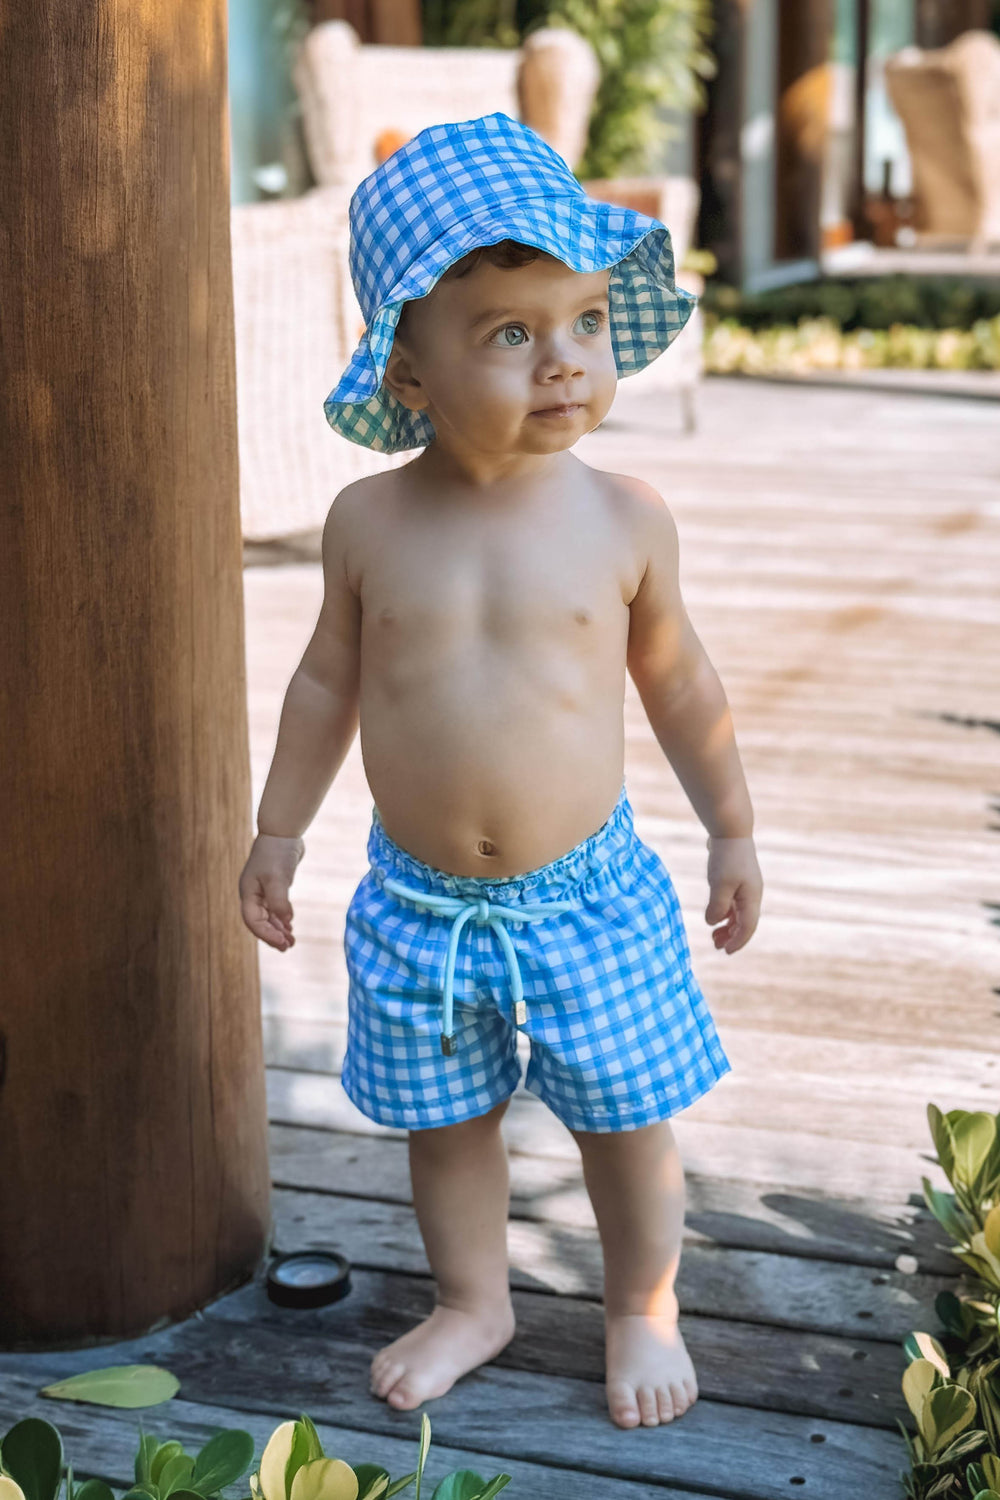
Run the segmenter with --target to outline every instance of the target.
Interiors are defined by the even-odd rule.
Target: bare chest
[[[490,652],[518,656],[564,651],[594,653],[618,640],[638,583],[634,552],[622,510],[590,490],[575,505],[568,499],[513,516],[464,514],[452,507],[439,512],[422,505],[407,509],[404,495],[373,507],[357,557],[362,614],[362,650],[371,665],[421,656],[440,665],[455,655]]]

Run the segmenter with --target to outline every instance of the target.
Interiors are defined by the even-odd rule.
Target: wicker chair
[[[918,208],[917,227],[924,245],[960,238],[979,250],[1000,241],[1000,39],[986,31],[968,31],[943,48],[928,50],[908,47],[885,62],[885,77],[890,99],[905,128]]]
[[[309,31],[292,67],[310,165],[317,185],[298,198],[232,206],[231,221],[236,337],[238,426],[243,537],[260,542],[321,527],[337,491],[352,479],[409,462],[414,453],[380,454],[345,440],[328,426],[321,406],[356,347],[364,327],[348,269],[348,204],[355,187],[389,151],[433,122],[458,121],[501,110],[528,123],[571,164],[581,158],[600,71],[588,42],[564,28],[540,28],[519,49],[395,47],[362,43],[347,22],[331,20]],[[663,219],[672,230],[679,265],[690,239],[697,207],[697,188],[686,178],[641,179],[635,186],[646,198],[630,204]],[[629,379],[657,388],[684,389],[686,424],[692,421],[691,392],[701,373],[700,338],[695,315],[670,354]],[[595,196],[621,201],[611,184],[587,184]]]

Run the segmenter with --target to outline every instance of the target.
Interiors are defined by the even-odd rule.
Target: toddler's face
[[[428,295],[407,304],[405,330],[398,330],[384,379],[392,393],[412,410],[427,410],[440,445],[496,455],[553,453],[569,447],[603,419],[613,402],[618,380],[608,322],[609,269],[582,274],[542,253],[536,261],[516,268],[496,267],[484,257],[467,276],[438,282]],[[577,405],[569,416],[539,416],[539,409],[565,403]]]

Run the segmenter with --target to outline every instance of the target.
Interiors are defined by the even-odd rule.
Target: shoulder
[[[337,571],[345,577],[352,592],[359,594],[366,537],[371,533],[374,510],[380,508],[378,502],[386,492],[386,474],[380,473],[362,476],[346,485],[339,491],[330,507],[323,527],[322,552],[324,567],[328,574]]]
[[[631,598],[637,593],[653,559],[668,568],[677,566],[678,535],[674,519],[664,498],[654,486],[637,476],[606,471],[592,470],[594,477],[600,481],[626,532],[635,572]]]
[[[586,466],[592,482],[600,487],[606,497],[631,524],[642,524],[652,512],[667,510],[666,502],[653,485],[637,476],[602,470]]]

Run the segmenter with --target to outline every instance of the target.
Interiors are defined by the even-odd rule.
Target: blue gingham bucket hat
[[[366,329],[343,375],[323,404],[329,425],[352,441],[385,454],[428,445],[435,439],[434,426],[425,412],[410,410],[381,385],[403,303],[426,295],[449,267],[473,249],[509,238],[543,249],[582,274],[613,267],[609,281],[610,332],[619,378],[638,372],[665,350],[689,320],[698,299],[675,286],[674,258],[668,228],[652,216],[590,198],[563,158],[529,127],[500,111],[464,122],[435,124],[419,132],[359,184],[350,200],[350,271]]]

